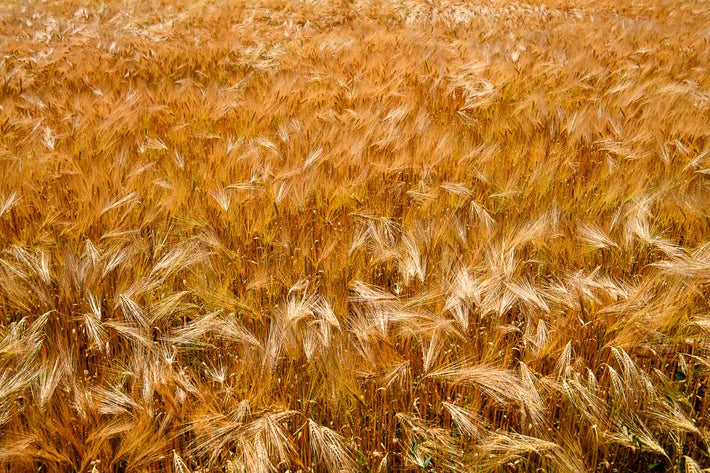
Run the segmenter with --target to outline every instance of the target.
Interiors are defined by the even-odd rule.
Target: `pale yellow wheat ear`
[[[386,453],[379,462],[377,466],[377,473],[382,473],[386,471],[387,471],[389,457],[389,453]]]
[[[521,382],[522,386],[525,390],[522,395],[523,403],[523,411],[525,415],[522,420],[523,425],[529,419],[532,425],[541,427],[545,425],[545,420],[543,416],[544,410],[544,403],[540,395],[537,385],[539,381],[524,362],[520,362],[519,366]]]
[[[404,279],[405,284],[406,284],[415,279],[423,283],[426,273],[426,261],[422,256],[418,247],[411,240],[406,237],[402,237],[402,252],[399,261],[399,267]]]
[[[21,195],[16,191],[12,191],[8,195],[3,197],[0,201],[1,202],[0,207],[0,219],[7,213],[21,201]]]
[[[695,460],[688,456],[683,456],[684,464],[684,471],[687,473],[703,473],[709,470],[707,468],[703,469]]]
[[[308,427],[311,440],[311,448],[318,459],[324,463],[329,471],[356,471],[356,464],[348,447],[346,439],[336,432],[309,419],[308,422]]]
[[[504,465],[513,462],[518,459],[530,457],[536,455],[545,455],[559,450],[560,446],[553,442],[546,441],[538,438],[523,435],[510,432],[496,432],[490,434],[486,437],[477,445],[476,450],[478,454],[477,459],[477,469],[480,471],[496,471]]]
[[[467,435],[475,439],[480,439],[483,435],[484,430],[482,426],[484,422],[482,418],[473,412],[472,412],[448,402],[441,403],[450,414],[452,419],[460,430]]]
[[[182,458],[177,452],[173,451],[173,458],[172,460],[173,464],[173,468],[176,473],[191,473],[191,471],[186,463]]]
[[[521,407],[529,408],[538,415],[537,411],[541,409],[540,399],[535,391],[529,392],[521,379],[512,371],[485,364],[475,364],[458,363],[438,368],[429,372],[426,377],[446,380],[454,384],[474,385],[493,400],[502,404],[512,402]]]
[[[428,373],[433,366],[439,356],[442,346],[442,336],[436,331],[435,331],[426,347],[422,346],[423,368],[425,374]]]

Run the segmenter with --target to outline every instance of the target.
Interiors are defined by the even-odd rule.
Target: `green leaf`
[[[432,457],[430,456],[426,458],[423,464],[425,469],[431,467],[432,461]]]

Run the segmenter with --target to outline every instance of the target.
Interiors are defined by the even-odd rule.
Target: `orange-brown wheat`
[[[0,472],[445,472],[701,472],[710,467],[710,8],[706,0],[460,0],[10,1],[0,3]]]

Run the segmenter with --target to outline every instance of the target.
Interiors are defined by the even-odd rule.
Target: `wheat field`
[[[710,469],[710,8],[706,0],[437,0],[73,1],[2,2],[0,10],[0,472],[227,472],[702,472]]]

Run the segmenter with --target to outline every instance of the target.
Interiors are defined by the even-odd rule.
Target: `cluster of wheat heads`
[[[698,472],[710,465],[710,343],[710,74],[710,9],[704,0],[564,2],[469,1],[256,1],[236,2],[27,2],[0,6],[0,472],[176,472],[657,471]]]

